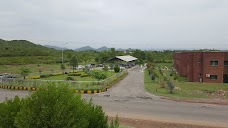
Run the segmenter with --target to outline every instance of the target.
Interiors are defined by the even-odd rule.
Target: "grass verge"
[[[161,96],[167,97],[173,99],[197,99],[202,98],[207,99],[214,98],[219,99],[223,99],[228,100],[228,84],[220,83],[207,83],[189,82],[178,82],[177,80],[173,80],[172,77],[169,77],[171,80],[175,85],[174,93],[172,94],[168,93],[167,89],[165,88],[161,88],[160,85],[160,76],[156,77],[155,80],[151,80],[150,75],[149,77],[148,72],[149,71],[145,70],[144,75],[144,85],[146,90],[150,93],[152,93],[156,95]]]

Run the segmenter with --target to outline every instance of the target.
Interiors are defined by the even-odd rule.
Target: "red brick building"
[[[220,83],[224,83],[222,82],[228,83],[228,52],[176,52],[178,53],[174,53],[174,67],[179,75],[187,77],[188,81],[193,82],[203,82]]]

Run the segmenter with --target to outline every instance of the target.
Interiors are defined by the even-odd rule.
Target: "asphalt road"
[[[106,92],[94,95],[83,95],[84,98],[88,99],[92,98],[94,103],[102,106],[105,112],[110,116],[115,116],[117,113],[119,117],[133,118],[136,119],[143,119],[156,121],[169,122],[189,124],[194,124],[199,125],[221,127],[228,127],[228,106],[222,105],[217,105],[197,103],[192,103],[180,102],[165,100],[153,95],[149,94],[144,90],[143,77],[143,73],[140,67],[135,68],[130,70],[128,76]],[[0,89],[0,101],[4,101],[5,97],[11,98],[17,95],[21,97],[29,94],[25,91],[16,91]]]

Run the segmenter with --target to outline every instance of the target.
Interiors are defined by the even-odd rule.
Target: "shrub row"
[[[40,75],[40,78],[47,78],[52,76],[56,76],[63,75],[63,73],[58,73],[56,74],[44,74]]]
[[[80,73],[71,73],[67,75],[69,76],[77,76],[86,77],[90,75],[87,74],[82,72]]]

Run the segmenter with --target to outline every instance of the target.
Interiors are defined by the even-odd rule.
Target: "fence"
[[[127,71],[124,71],[119,73],[104,80],[98,81],[74,81],[56,80],[30,80],[12,79],[3,79],[0,81],[0,85],[9,86],[16,86],[21,87],[19,86],[27,87],[44,88],[49,84],[62,85],[68,86],[71,88],[81,90],[88,90],[103,89],[122,78],[126,73],[127,75]]]

